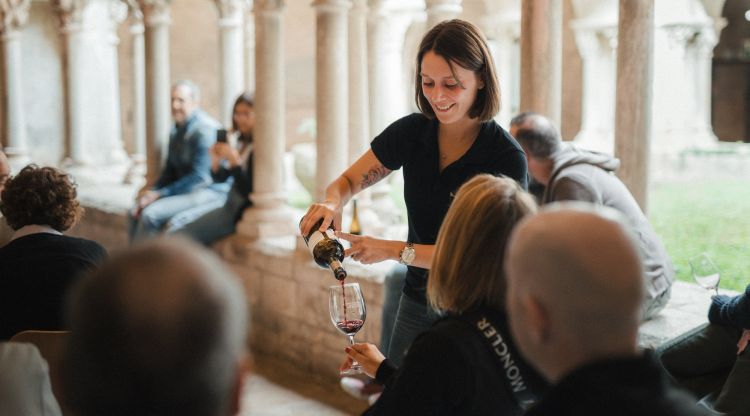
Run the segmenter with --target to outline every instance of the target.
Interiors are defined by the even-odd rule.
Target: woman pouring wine
[[[403,168],[405,198],[409,228],[407,241],[396,241],[336,232],[337,236],[352,243],[345,254],[364,264],[396,259],[409,267],[397,314],[388,354],[398,366],[406,350],[417,335],[431,326],[438,316],[428,311],[425,290],[439,228],[458,188],[475,175],[482,173],[508,176],[526,187],[527,170],[525,156],[517,142],[492,119],[500,107],[499,85],[495,71],[495,66],[484,37],[476,26],[463,20],[449,20],[436,25],[422,39],[416,59],[415,100],[421,112],[406,116],[394,122],[372,141],[371,148],[327,187],[324,200],[310,206],[300,225],[302,235],[307,236],[318,220],[323,219],[319,228],[323,233],[332,223],[335,230],[341,230],[341,209],[354,195],[378,182],[395,170]]]

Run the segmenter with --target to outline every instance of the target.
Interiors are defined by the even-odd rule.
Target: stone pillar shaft
[[[162,165],[162,160],[166,155],[169,134],[171,127],[171,104],[169,50],[169,28],[170,20],[168,0],[139,0],[144,16],[145,27],[146,71],[146,133],[147,163],[146,186],[151,186],[159,176]]]
[[[367,7],[366,0],[353,0],[349,16],[348,40],[349,62],[348,72],[349,84],[349,147],[348,164],[352,164],[367,150],[370,138],[368,113],[367,44],[367,23],[366,19]]]
[[[130,27],[131,41],[132,79],[133,107],[133,142],[132,151],[138,161],[145,161],[147,152],[146,141],[146,90],[145,47],[144,32],[144,28],[142,16],[134,20]]]
[[[522,0],[521,35],[520,40],[521,48],[521,96],[520,111],[533,111],[543,114],[559,126],[561,114],[562,15],[562,0]]]
[[[618,174],[645,212],[647,208],[647,199],[651,133],[653,72],[654,12],[654,0],[644,0],[638,1],[620,0],[617,60],[615,135],[615,154],[623,162]]]
[[[7,96],[6,109],[7,131],[7,146],[6,150],[9,157],[26,159],[28,150],[27,145],[26,123],[23,103],[21,51],[20,33],[16,30],[7,30],[2,36],[4,51],[5,89]]]
[[[283,20],[284,0],[255,0],[253,10],[255,17],[256,42],[255,71],[257,77],[256,88],[256,119],[253,158],[253,191],[250,196],[253,206],[247,210],[238,226],[238,231],[245,236],[253,239],[265,236],[291,234],[295,232],[297,224],[292,224],[291,214],[285,203],[286,197],[283,180],[285,141],[284,116],[285,108]]]
[[[242,3],[238,0],[215,0],[220,13],[219,25],[221,42],[221,119],[225,126],[231,126],[233,105],[236,98],[244,90],[243,57],[243,29],[242,25],[243,17]]]
[[[348,157],[347,134],[347,71],[347,24],[346,13],[350,2],[341,0],[317,0],[312,4],[316,11],[316,95],[317,142],[316,201],[323,201],[326,186],[344,171],[347,165]]]
[[[13,0],[0,3],[0,35],[3,43],[4,81],[5,94],[7,99],[4,105],[5,115],[4,120],[6,124],[3,134],[6,139],[6,146],[5,151],[14,170],[23,166],[29,162],[26,127],[26,119],[24,106],[21,53],[21,37],[20,28],[27,22],[30,5],[30,0]]]
[[[282,17],[283,1],[256,0],[255,4],[256,26],[256,67],[257,81],[256,100],[259,104],[256,113],[254,161],[254,190],[252,197],[254,205],[259,208],[274,208],[283,201],[283,168],[282,163],[284,151],[285,133],[284,113],[285,105],[284,95],[283,44],[283,21]]]

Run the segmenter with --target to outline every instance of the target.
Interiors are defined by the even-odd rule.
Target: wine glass
[[[342,281],[342,284],[329,287],[329,302],[330,316],[333,324],[337,329],[348,337],[350,347],[354,343],[354,336],[362,327],[366,318],[366,309],[364,299],[360,287],[358,283],[350,283],[344,284]],[[341,371],[340,375],[350,375],[364,373],[360,364],[354,361],[350,367]]]
[[[699,285],[708,290],[714,290],[718,296],[718,290],[720,279],[720,271],[708,254],[704,252],[690,259],[689,261],[694,279]]]

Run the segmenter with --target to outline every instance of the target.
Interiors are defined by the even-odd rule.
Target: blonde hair
[[[440,229],[427,286],[427,298],[434,309],[455,313],[462,313],[481,306],[504,310],[506,283],[503,267],[503,260],[506,244],[512,228],[526,215],[536,213],[537,207],[532,197],[510,178],[501,178],[486,174],[480,174],[468,181],[459,189]]]

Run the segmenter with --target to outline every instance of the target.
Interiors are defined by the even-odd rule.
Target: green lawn
[[[675,184],[661,184],[652,186],[650,197],[650,219],[656,231],[662,238],[675,266],[678,280],[693,282],[688,261],[690,257],[705,251],[713,258],[721,272],[721,288],[743,291],[750,281],[750,189],[750,182],[735,180],[720,181],[714,180],[697,183]]]

